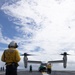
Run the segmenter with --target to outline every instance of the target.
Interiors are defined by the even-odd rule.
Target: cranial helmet
[[[12,48],[10,47],[17,48],[18,47],[17,43],[15,41],[11,41],[9,45],[8,44],[8,48]]]
[[[47,63],[47,65],[51,65],[51,63]]]

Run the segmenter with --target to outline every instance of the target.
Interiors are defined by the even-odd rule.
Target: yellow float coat
[[[18,50],[17,50],[14,48],[10,48],[6,50],[5,50],[2,55],[1,59],[3,62],[10,63],[14,62],[17,63],[19,62],[21,58],[20,57]]]

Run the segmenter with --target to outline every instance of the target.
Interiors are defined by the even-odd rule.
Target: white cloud
[[[14,23],[19,24],[19,25],[17,25],[17,28],[19,32],[21,29],[23,37],[21,38],[15,37],[16,40],[20,42],[21,48],[26,49],[28,50],[25,50],[29,52],[30,49],[34,49],[35,46],[39,46],[45,50],[43,52],[48,54],[59,53],[64,52],[61,50],[65,49],[68,49],[66,50],[68,51],[73,49],[74,51],[75,47],[75,33],[74,35],[75,27],[74,25],[75,21],[75,11],[74,6],[75,8],[75,2],[72,0],[37,0],[39,1],[33,0],[30,3],[30,0],[21,0],[16,3],[11,5],[5,4],[3,5],[1,9],[7,14],[11,16],[12,17],[14,17]],[[36,25],[40,27],[41,24],[41,28],[40,30],[36,30],[29,28],[27,24],[25,23],[29,20],[26,20],[26,17],[29,17],[33,19],[36,23]],[[33,43],[27,45],[25,44],[26,40],[25,38],[24,40],[25,33],[26,31],[30,31],[30,32],[34,33],[34,34],[33,38],[29,39],[27,39]],[[49,59],[52,57],[52,59],[60,59],[62,57],[58,57],[58,56],[55,58],[55,56],[51,56],[46,56],[47,60],[51,60]],[[43,59],[44,54],[43,53],[41,58],[39,57],[37,58]],[[18,27],[20,24],[21,28]],[[68,59],[71,60],[71,59],[72,58]],[[65,50],[63,50],[65,51],[67,51]],[[34,58],[33,56],[32,58]],[[19,21],[16,21],[17,20]]]

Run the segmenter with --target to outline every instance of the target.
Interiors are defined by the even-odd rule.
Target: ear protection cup
[[[10,45],[8,45],[8,48],[10,48]]]
[[[17,42],[16,44],[15,42],[15,47],[13,48],[18,48]]]

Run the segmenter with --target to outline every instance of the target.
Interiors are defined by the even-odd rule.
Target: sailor
[[[32,65],[30,65],[30,72],[32,72]]]
[[[8,49],[4,50],[3,55],[2,53],[1,61],[5,62],[6,66],[6,74],[4,75],[17,75],[17,71],[18,63],[20,60],[21,59],[18,51],[16,48],[18,48],[18,46],[16,42],[15,41],[11,41],[9,45],[8,44]]]
[[[52,67],[50,63],[48,63],[47,66],[47,73],[51,74],[51,67]]]

